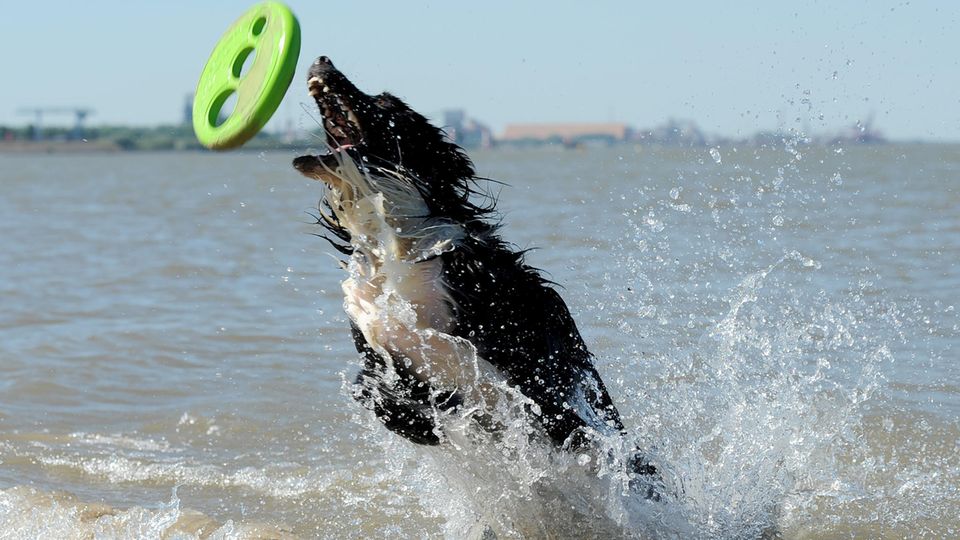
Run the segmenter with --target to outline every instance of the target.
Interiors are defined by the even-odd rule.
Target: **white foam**
[[[269,465],[263,468],[249,467],[231,471],[209,464],[193,464],[174,459],[167,462],[159,462],[114,455],[104,457],[38,456],[37,461],[50,467],[68,467],[113,483],[132,483],[165,484],[222,487],[239,487],[276,498],[297,498],[308,494],[323,493],[333,485],[350,479],[350,471],[321,471],[290,464]]]
[[[112,508],[105,505],[85,503],[68,494],[60,492],[44,492],[30,487],[16,487],[0,491],[0,540],[73,539],[121,540],[140,539],[190,540],[204,538],[217,540],[290,537],[282,529],[262,524],[237,524],[231,521],[220,524],[195,511],[181,509],[179,499],[174,489],[169,501],[158,503],[153,509],[138,506],[125,509]]]

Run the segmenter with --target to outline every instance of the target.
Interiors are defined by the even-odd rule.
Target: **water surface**
[[[576,489],[577,480],[526,481],[522,470],[507,485],[485,483],[483,468],[458,473],[458,457],[415,447],[389,434],[342,390],[358,364],[340,305],[339,269],[309,216],[321,189],[291,170],[289,153],[243,154],[2,155],[0,171],[0,537],[132,537],[176,531],[219,537],[465,536],[489,526],[501,537],[598,535],[739,538],[772,531],[787,537],[956,537],[960,530],[960,371],[957,360],[960,290],[960,147],[944,145],[810,148],[798,145],[781,148],[656,149],[632,147],[485,151],[473,153],[481,175],[508,183],[489,186],[499,197],[507,235],[559,284],[632,435],[683,490],[679,498],[636,514],[619,508],[616,498],[585,492],[596,519],[561,519],[549,505],[565,500],[540,484]],[[508,492],[509,509],[483,502],[499,489]]]

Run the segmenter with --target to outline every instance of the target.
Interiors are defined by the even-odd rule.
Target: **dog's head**
[[[315,100],[321,114],[329,152],[322,155],[307,155],[295,158],[293,166],[306,176],[334,185],[339,179],[335,173],[338,164],[347,156],[363,168],[387,170],[413,181],[424,196],[443,206],[465,202],[469,194],[468,182],[475,176],[472,163],[458,146],[446,140],[443,132],[396,97],[388,93],[371,96],[361,91],[337,69],[327,57],[321,56],[312,65],[308,74],[308,90]]]

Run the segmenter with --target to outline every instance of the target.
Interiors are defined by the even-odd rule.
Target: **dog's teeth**
[[[329,90],[330,90],[328,86],[324,86],[322,90],[325,93],[329,92]]]
[[[348,110],[347,113],[347,120],[355,126],[359,126],[359,121],[355,115],[352,110]]]

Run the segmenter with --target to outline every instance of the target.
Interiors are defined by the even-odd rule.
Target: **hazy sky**
[[[827,1],[823,2],[672,2],[670,6],[643,2],[371,2],[289,0],[303,31],[300,69],[271,127],[290,120],[306,128],[314,123],[300,105],[309,102],[303,81],[306,68],[317,55],[326,54],[367,92],[389,90],[406,99],[413,107],[435,118],[443,108],[461,107],[499,132],[509,122],[572,121],[622,121],[638,127],[654,126],[670,117],[695,119],[709,133],[732,135],[807,123],[814,132],[830,131],[875,114],[875,125],[891,138],[960,140],[960,2]],[[97,109],[90,123],[154,124],[179,122],[185,94],[192,91],[204,63],[218,37],[252,2],[173,1],[157,2],[74,0],[53,2],[23,1],[5,3],[0,30],[3,74],[0,78],[0,124],[26,125],[32,118],[16,114],[24,106],[84,105]],[[70,124],[72,117],[49,117],[47,124]]]

